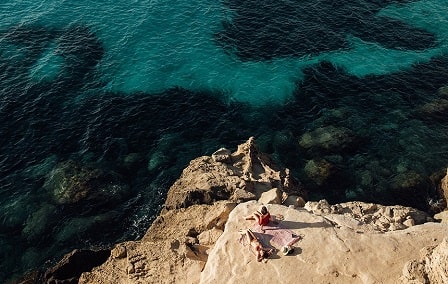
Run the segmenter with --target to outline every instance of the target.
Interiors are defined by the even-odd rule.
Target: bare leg
[[[254,232],[250,229],[248,229],[249,232],[255,240],[259,241]]]
[[[247,220],[255,220],[255,218],[253,214],[251,215],[243,217]]]
[[[254,214],[253,212],[253,216],[256,221],[257,219],[258,224],[260,224],[260,219],[261,221],[262,216],[259,212],[255,212]]]
[[[246,220],[257,220],[259,223],[260,217],[261,219],[261,214],[258,212],[254,212],[254,213],[250,215],[245,217]]]
[[[246,234],[248,238],[249,242],[252,242],[252,240],[257,240],[257,239],[253,232],[249,229],[247,229],[246,232]]]

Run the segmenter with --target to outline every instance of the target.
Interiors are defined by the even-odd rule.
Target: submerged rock
[[[100,169],[86,166],[72,160],[68,160],[60,163],[49,173],[43,187],[48,190],[57,204],[70,204],[77,203],[81,201],[91,201],[97,204],[101,204],[113,201],[116,202],[122,199],[122,196],[126,194],[128,186],[121,181],[119,176],[112,172],[106,172]]]
[[[314,131],[308,132],[302,135],[299,140],[299,144],[303,149],[318,150],[328,152],[335,152],[343,150],[351,150],[356,144],[358,140],[354,132],[347,128],[341,127],[327,126],[318,128]]]
[[[413,171],[407,171],[402,173],[398,173],[391,181],[391,191],[393,195],[397,197],[397,200],[401,200],[403,205],[412,207],[417,208],[421,210],[428,210],[427,198],[430,198],[430,182],[429,178],[425,178],[417,172]]]
[[[436,118],[439,119],[443,119],[446,115],[448,111],[448,86],[444,86],[439,88],[437,92],[437,97],[417,108],[415,112],[422,119],[432,119]]]
[[[432,101],[427,103],[422,106],[417,110],[419,114],[421,114],[423,117],[428,116],[436,116],[445,115],[448,110],[448,100],[446,99],[436,99]]]
[[[29,177],[34,178],[38,178],[43,177],[49,173],[56,164],[58,159],[57,155],[51,155],[39,163],[29,167],[24,170],[24,173]]]
[[[26,221],[25,226],[22,231],[22,235],[28,240],[32,240],[41,236],[46,229],[47,231],[54,221],[50,221],[53,220],[56,213],[56,208],[54,205],[45,203],[47,204],[42,204],[40,208],[36,211],[32,212]]]
[[[438,95],[442,97],[448,97],[448,86],[442,86],[444,87],[440,87],[437,92]]]
[[[304,170],[308,177],[312,180],[319,186],[320,186],[325,183],[332,174],[334,173],[335,169],[333,165],[326,160],[324,159],[312,159],[314,160],[309,160],[306,164]]]

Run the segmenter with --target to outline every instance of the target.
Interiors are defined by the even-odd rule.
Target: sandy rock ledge
[[[290,176],[289,169],[278,169],[267,156],[258,151],[254,139],[250,138],[233,153],[226,149],[219,149],[214,155],[200,157],[192,161],[169,190],[165,207],[141,240],[116,244],[105,262],[80,276],[79,283],[295,283],[447,283],[447,223],[437,222],[425,213],[409,207],[391,206],[357,202],[330,205],[325,200],[305,203],[306,197],[299,183]],[[279,245],[270,244],[278,250],[266,263],[257,262],[254,255],[239,240],[238,230],[248,228],[258,229],[253,222],[242,218],[258,209],[261,204],[265,204],[273,215],[284,217],[277,220],[278,224],[302,238],[295,245],[294,254],[284,256],[278,251]]]

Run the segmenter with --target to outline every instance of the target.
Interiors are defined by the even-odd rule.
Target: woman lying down
[[[255,235],[250,229],[245,229],[247,230],[240,230],[240,234],[241,234],[246,237],[249,242],[250,246],[250,249],[255,253],[257,261],[260,262],[265,259],[266,259],[272,255],[274,251],[272,248],[265,248]]]

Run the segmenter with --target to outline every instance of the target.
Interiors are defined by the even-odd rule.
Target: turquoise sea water
[[[370,1],[257,1],[250,0],[166,1],[151,0],[143,1],[35,1],[1,0],[0,8],[0,281],[11,279],[28,271],[51,263],[73,248],[109,245],[117,241],[137,238],[143,234],[159,210],[167,190],[192,158],[210,153],[221,147],[234,148],[250,136],[255,136],[260,147],[308,185],[304,169],[308,160],[322,158],[332,162],[341,173],[334,184],[312,185],[311,198],[326,198],[333,202],[355,199],[377,202],[411,205],[420,203],[391,193],[390,185],[396,177],[412,172],[426,178],[447,166],[446,111],[442,108],[435,116],[418,112],[424,104],[443,98],[440,88],[448,85],[448,4],[446,0],[409,1],[390,0]],[[108,186],[95,199],[71,203],[62,202],[48,183],[59,164],[69,160],[106,172]],[[351,151],[305,153],[298,145],[299,138],[306,132],[329,125],[349,128],[361,139]],[[432,199],[434,192],[429,190],[427,197]]]

